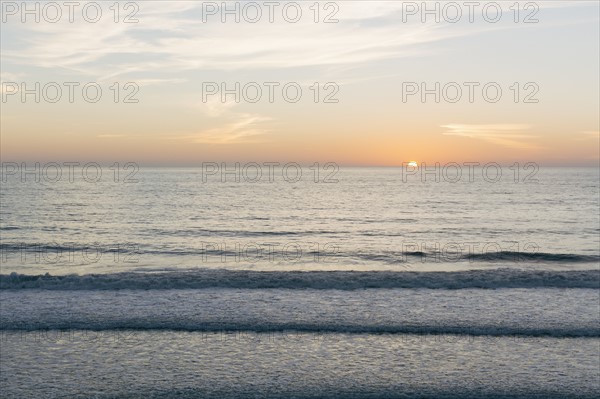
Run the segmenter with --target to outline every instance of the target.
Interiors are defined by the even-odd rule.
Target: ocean
[[[1,267],[0,284],[0,393],[7,398],[181,398],[203,397],[332,398],[442,398],[591,398],[600,396],[600,171],[596,168],[511,167],[383,168],[338,167],[334,164],[273,166],[255,163],[174,168],[142,167],[132,164],[69,169],[63,164],[3,170],[0,198]]]

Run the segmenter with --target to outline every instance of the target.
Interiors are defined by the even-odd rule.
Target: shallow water
[[[122,331],[118,334],[96,335],[77,333],[67,336],[40,336],[33,333],[12,332],[2,337],[2,384],[8,397],[39,397],[40,391],[48,398],[128,398],[215,397],[230,398],[249,397],[296,398],[351,397],[359,398],[408,397],[577,398],[593,398],[598,393],[598,347],[600,340],[596,338],[527,338],[469,337],[457,335],[428,335],[277,333],[213,333],[154,331],[134,332]]]

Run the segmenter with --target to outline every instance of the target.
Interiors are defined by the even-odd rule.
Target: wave
[[[422,288],[451,290],[473,288],[489,289],[504,288],[600,288],[600,270],[562,271],[548,271],[513,269],[503,269],[458,271],[454,272],[372,271],[236,271],[220,269],[208,269],[161,272],[126,272],[109,274],[69,275],[29,275],[13,273],[0,275],[0,289],[18,290],[23,289],[68,290],[106,290],[197,289],[214,288],[247,289],[319,289],[354,290],[374,288]]]
[[[25,244],[15,243],[0,243],[0,250],[7,256],[10,252],[19,253],[45,253],[49,252],[53,254],[58,254],[64,252],[91,252],[100,251],[105,253],[122,252],[132,252],[131,248],[138,248],[133,244],[120,244],[113,246],[107,246],[99,244],[95,245],[78,245],[74,243],[64,243],[60,244],[56,243],[44,244],[29,243]]]
[[[51,331],[62,332],[91,331],[95,332],[110,331],[170,331],[220,333],[235,332],[270,333],[282,333],[288,335],[295,333],[342,334],[401,334],[434,335],[490,336],[503,337],[539,337],[572,338],[580,337],[593,338],[600,338],[600,329],[596,327],[543,327],[481,326],[433,325],[376,325],[368,326],[315,323],[253,323],[212,323],[201,322],[197,323],[184,320],[146,320],[125,319],[121,320],[83,321],[74,321],[56,322],[51,324],[39,323],[20,323],[9,325],[0,325],[0,331],[5,332],[23,331],[30,332],[47,332]]]
[[[497,252],[465,255],[464,259],[478,260],[503,261],[507,260],[526,261],[557,262],[579,263],[596,262],[600,261],[600,256],[590,255],[569,254],[559,253],[534,253],[507,251],[499,251]]]
[[[600,263],[600,256],[579,254],[517,251],[491,251],[476,253],[445,251],[382,251],[378,252],[356,251],[342,251],[340,246],[326,244],[321,252],[313,250],[304,250],[301,255],[306,259],[322,259],[335,261],[367,261],[388,264],[441,263],[470,262],[491,263],[499,262],[522,263]],[[216,261],[221,259],[246,258],[253,260],[276,258],[283,258],[286,254],[277,245],[269,247],[266,243],[251,242],[249,249],[240,244],[228,246],[218,241],[200,242],[203,246],[199,248],[184,248],[164,249],[148,248],[132,243],[125,243],[114,245],[95,244],[91,245],[78,245],[74,243],[53,243],[47,244],[25,243],[0,243],[0,250],[6,257],[10,253],[20,254],[29,253],[37,254],[44,253],[51,257],[64,253],[117,253],[125,255],[176,256],[199,256],[205,261],[209,260]],[[280,234],[279,232],[262,234],[265,238]],[[296,234],[291,232],[283,232],[282,234]],[[303,243],[298,243],[301,249]]]
[[[193,228],[189,229],[172,230],[156,229],[148,229],[144,232],[152,234],[173,236],[186,237],[238,237],[242,238],[247,237],[261,237],[284,236],[307,236],[316,235],[339,234],[341,231],[325,230],[311,230],[283,231],[269,231],[263,230],[259,231],[243,230],[211,229],[197,228]]]

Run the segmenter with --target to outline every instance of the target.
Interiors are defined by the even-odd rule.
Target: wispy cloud
[[[466,137],[483,140],[496,144],[512,148],[523,149],[539,148],[540,147],[527,141],[537,138],[538,136],[527,133],[533,126],[525,124],[449,124],[440,126],[448,130],[442,133],[449,136],[457,136]]]
[[[195,105],[202,112],[207,116],[212,117],[218,117],[223,115],[231,111],[237,104],[235,101],[231,100],[223,101],[219,98],[208,98],[206,102],[202,102]]]
[[[236,114],[236,120],[218,127],[205,130],[195,134],[180,136],[176,138],[188,140],[193,143],[212,144],[232,144],[256,142],[261,142],[265,140],[259,136],[263,136],[271,131],[266,125],[266,122],[272,121],[272,118],[250,113],[244,113],[242,114]]]
[[[6,93],[16,93],[19,91],[19,87],[14,85],[10,85],[10,87],[6,84],[11,83],[16,83],[20,82],[24,74],[13,73],[5,72],[0,72],[0,95]]]
[[[314,23],[311,11],[304,7],[305,15],[297,25],[288,23],[279,18],[279,23],[260,22],[256,24],[242,23],[219,23],[217,15],[208,23],[203,23],[200,15],[202,2],[172,2],[141,2],[137,24],[114,23],[111,18],[104,18],[97,24],[60,22],[55,24],[6,24],[6,29],[12,29],[13,44],[3,47],[3,58],[12,63],[74,72],[100,80],[108,80],[119,76],[137,74],[164,74],[166,70],[173,74],[194,69],[237,70],[256,68],[278,68],[353,65],[393,58],[421,55],[425,51],[421,45],[459,36],[477,33],[482,28],[471,24],[451,27],[433,23],[404,24],[399,22],[402,5],[391,2],[346,2],[336,16],[341,22],[334,24]],[[495,29],[488,24],[484,29]]]
[[[578,140],[596,140],[596,141],[600,139],[600,131],[581,131],[583,132],[579,132],[579,135]]]
[[[402,22],[403,2],[378,1],[342,2],[335,17],[340,21],[334,24],[314,23],[310,3],[303,3],[303,18],[296,24],[286,23],[281,17],[281,5],[275,23],[269,23],[265,14],[260,23],[220,23],[218,15],[213,16],[208,23],[202,22],[202,2],[182,1],[156,2],[138,2],[139,12],[134,16],[140,21],[134,24],[114,23],[112,18],[102,18],[98,23],[70,22],[64,17],[57,23],[3,23],[3,35],[8,35],[3,44],[3,62],[9,62],[15,66],[40,67],[70,73],[74,72],[102,82],[122,76],[136,76],[156,82],[176,76],[182,72],[200,69],[220,71],[274,68],[313,67],[336,68],[405,57],[420,56],[433,50],[428,44],[463,36],[476,35],[484,31],[514,28],[515,25],[459,23],[420,23],[418,16],[413,16],[408,23]],[[564,2],[552,1],[535,3],[541,8],[584,6],[592,2]],[[110,3],[102,3],[105,14],[111,16]],[[509,2],[500,4],[504,10],[513,7]],[[322,12],[321,19],[328,13]]]
[[[0,82],[18,82],[23,76],[23,74],[6,72],[2,71],[4,72],[0,72]]]
[[[127,137],[126,135],[122,134],[101,134],[96,136],[99,138],[120,138]]]
[[[138,86],[147,86],[162,85],[175,84],[187,82],[186,81],[185,79],[136,79],[135,82]]]

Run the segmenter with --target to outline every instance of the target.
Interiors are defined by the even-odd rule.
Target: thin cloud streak
[[[442,134],[449,136],[456,136],[465,137],[487,141],[495,144],[518,149],[529,149],[538,148],[540,147],[526,141],[537,138],[538,136],[526,133],[533,126],[525,124],[449,124],[440,126],[448,130]]]
[[[202,144],[229,144],[252,143],[263,142],[266,140],[260,137],[272,131],[264,126],[265,122],[269,122],[273,120],[272,118],[254,114],[243,113],[245,114],[237,114],[238,120],[224,125],[220,127],[210,129],[194,134],[175,137],[178,139],[188,140],[193,143]]]

